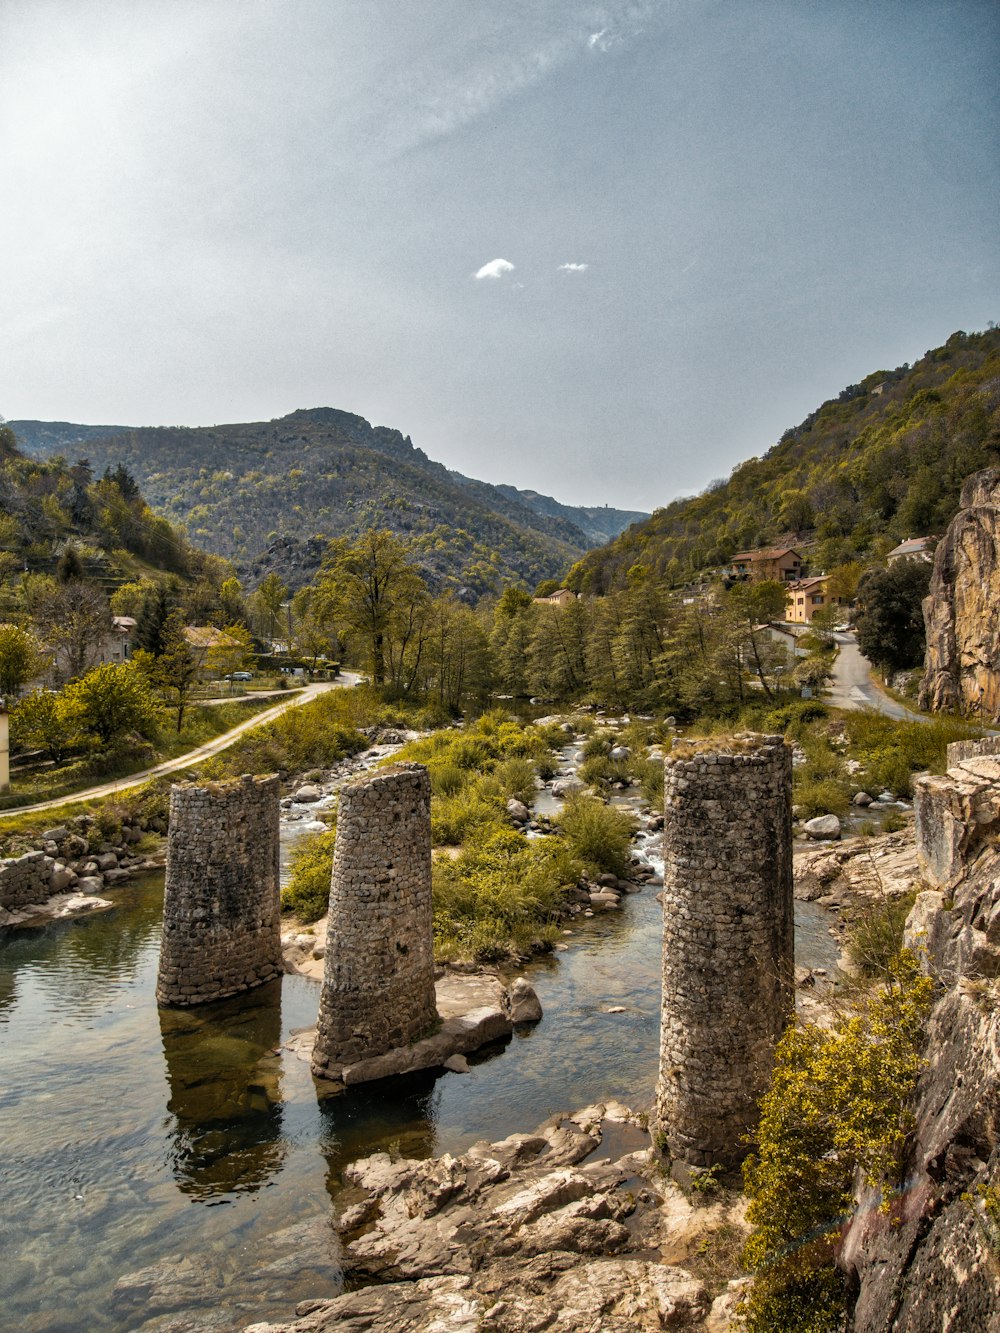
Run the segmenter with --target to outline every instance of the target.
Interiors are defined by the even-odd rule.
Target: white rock
[[[809,838],[817,840],[822,839],[839,839],[841,835],[841,821],[836,815],[828,814],[809,819],[803,825],[804,830]]]

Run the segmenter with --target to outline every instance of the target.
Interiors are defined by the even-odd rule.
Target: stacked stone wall
[[[257,778],[247,777],[212,785],[180,784],[171,791],[165,894],[157,1000],[163,1006],[186,1006],[214,1001],[262,984],[281,974],[279,871],[279,782],[276,776]]]
[[[43,852],[33,851],[16,858],[0,860],[0,908],[14,910],[25,906],[44,902],[51,894],[53,860]]]
[[[331,887],[325,968],[312,1070],[319,1076],[337,1078],[339,1068],[419,1040],[435,1028],[438,1018],[435,1003],[431,885],[430,782],[425,766],[400,762],[365,775],[341,789]]]
[[[775,1045],[792,1013],[794,976],[791,810],[791,753],[780,736],[746,736],[705,752],[681,752],[665,764],[663,985],[657,1119],[677,1176],[690,1167],[735,1166],[746,1153],[741,1138],[754,1122],[757,1104],[769,1081]]]

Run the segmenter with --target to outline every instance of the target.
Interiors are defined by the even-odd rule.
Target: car
[[[237,671],[225,676],[226,680],[247,682],[253,680],[253,673],[246,671]]]

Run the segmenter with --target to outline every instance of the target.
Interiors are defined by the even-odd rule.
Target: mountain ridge
[[[50,455],[83,448],[96,469],[124,465],[134,475],[152,504],[175,522],[183,523],[197,544],[234,561],[243,573],[258,577],[273,570],[295,585],[310,576],[321,558],[323,538],[356,535],[369,526],[385,526],[410,540],[432,583],[471,595],[498,590],[507,581],[529,584],[560,575],[591,547],[594,524],[586,510],[580,510],[587,527],[573,522],[574,507],[551,502],[555,509],[539,510],[514,487],[499,487],[451,472],[396,429],[372,425],[363,417],[333,407],[299,409],[267,422],[233,423],[209,427],[102,427],[22,419],[10,423],[26,453]]]

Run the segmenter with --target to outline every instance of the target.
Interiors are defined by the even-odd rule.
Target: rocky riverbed
[[[447,1329],[451,1333],[518,1333],[549,1328],[588,1333],[622,1333],[669,1328],[724,1329],[740,1285],[718,1277],[717,1265],[728,1266],[745,1233],[741,1201],[730,1197],[689,1197],[663,1175],[641,1116],[613,1101],[551,1117],[533,1133],[514,1133],[499,1142],[478,1141],[464,1153],[420,1161],[375,1154],[348,1167],[336,1211],[347,1281],[371,1284],[328,1301],[303,1302],[292,1321],[249,1325],[245,1333],[325,1333],[336,1330],[403,1333]]]

